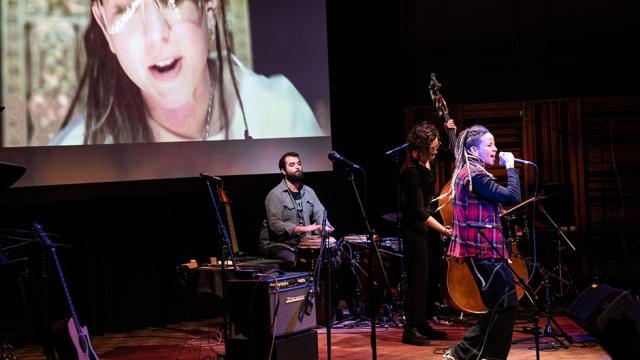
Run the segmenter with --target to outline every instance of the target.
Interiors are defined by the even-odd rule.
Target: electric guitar
[[[97,355],[91,344],[89,334],[86,326],[80,325],[70,294],[60,263],[57,256],[55,247],[42,228],[35,220],[33,223],[34,229],[45,246],[50,250],[58,271],[72,317],[66,321],[65,337],[73,344],[74,354],[73,350],[67,349],[70,346],[58,346],[57,349],[60,360],[70,359],[87,360],[99,360]]]

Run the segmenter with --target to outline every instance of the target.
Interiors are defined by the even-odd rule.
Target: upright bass
[[[445,256],[443,262],[445,268],[442,286],[443,295],[450,305],[461,312],[482,314],[488,311],[482,300],[478,287],[464,258]],[[455,154],[455,144],[457,140],[455,130],[446,126],[450,119],[447,105],[439,90],[441,85],[436,79],[435,73],[432,73],[429,88],[431,97],[438,116],[444,120],[445,130],[448,136],[450,150]],[[453,226],[453,210],[450,195],[452,184],[450,179],[442,188],[438,202],[438,207],[445,226]],[[514,257],[512,265],[516,272],[513,277],[520,276],[527,277],[527,271],[526,264],[519,257]],[[519,300],[524,294],[524,290],[518,284],[515,289]],[[517,256],[517,248],[513,244],[512,249],[513,254]]]

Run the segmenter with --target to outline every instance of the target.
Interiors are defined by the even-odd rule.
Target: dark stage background
[[[436,71],[449,105],[510,102],[564,98],[589,98],[632,97],[640,95],[637,47],[639,4],[634,1],[587,2],[581,1],[496,1],[479,3],[470,1],[391,1],[375,4],[328,0],[328,16],[332,134],[333,149],[367,169],[367,210],[373,226],[384,236],[395,236],[394,226],[381,220],[381,215],[396,210],[396,166],[383,152],[404,143],[405,107],[428,105],[428,73]],[[73,246],[59,249],[81,321],[87,323],[95,334],[181,320],[189,316],[188,291],[178,280],[176,266],[191,259],[204,260],[215,254],[220,243],[208,193],[200,178],[190,178],[9,189],[0,196],[2,228],[27,229],[35,218],[50,232],[60,235],[53,240]],[[619,194],[614,187],[615,203],[607,210],[619,215],[596,240],[588,234],[576,241],[581,251],[569,256],[581,289],[594,276],[621,288],[637,288],[640,271],[622,256],[624,245],[636,263],[638,247],[632,224],[637,218],[637,192]],[[241,249],[256,254],[259,226],[263,216],[263,199],[281,176],[269,175],[224,177],[225,188],[230,199]],[[336,168],[334,172],[308,173],[306,183],[314,188],[325,205],[338,236],[365,230],[344,170]],[[66,313],[57,275],[51,272],[47,285],[51,320]],[[27,322],[40,323],[42,295],[35,285],[25,291]],[[620,173],[622,188],[627,189],[637,182],[640,171],[629,161],[628,172]],[[630,113],[629,134],[637,131],[638,113]],[[40,250],[34,245],[24,251],[38,264]],[[626,236],[632,241],[620,242],[620,223],[626,223]],[[629,155],[638,152],[638,145],[627,137]],[[589,147],[590,137],[580,137],[586,151]],[[356,175],[358,188],[363,191],[364,179]],[[533,154],[550,150],[543,147],[532,149]],[[607,208],[607,197],[598,200]],[[273,159],[274,174],[279,159]],[[624,205],[625,211],[620,212],[620,199]]]

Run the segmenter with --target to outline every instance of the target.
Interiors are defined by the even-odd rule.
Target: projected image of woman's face
[[[148,105],[156,105],[168,108],[179,108],[194,100],[196,89],[203,86],[207,95],[209,82],[207,66],[208,40],[209,35],[205,12],[199,7],[199,0],[104,0],[93,4],[93,14],[101,25],[111,50],[116,56],[123,70],[140,89]]]

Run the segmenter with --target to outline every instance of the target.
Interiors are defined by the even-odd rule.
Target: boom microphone
[[[336,162],[340,163],[348,168],[358,169],[362,168],[358,165],[348,160],[340,155],[335,151],[330,151],[328,154],[328,159],[334,162]]]

